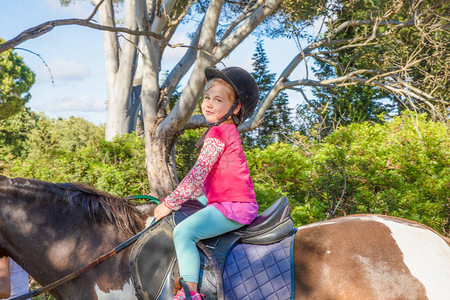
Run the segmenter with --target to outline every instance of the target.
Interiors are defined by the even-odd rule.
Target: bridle
[[[127,240],[121,244],[117,246],[107,253],[100,256],[93,260],[87,265],[73,272],[68,275],[45,286],[29,292],[24,294],[10,299],[12,300],[23,300],[31,298],[46,292],[55,288],[71,280],[76,278],[93,267],[105,261],[128,247],[138,240],[142,235],[157,224],[156,219],[153,219],[150,225],[137,234]],[[151,196],[143,195],[137,195],[125,198],[126,200],[135,199],[150,199],[149,203],[150,202],[155,203],[159,206],[160,202],[158,199]]]

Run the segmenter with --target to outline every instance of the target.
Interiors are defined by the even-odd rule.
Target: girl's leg
[[[209,206],[202,209],[181,222],[174,228],[174,242],[180,271],[180,275],[188,284],[190,288],[195,286],[194,291],[199,280],[200,262],[200,257],[196,245],[199,240],[213,237],[240,228],[244,225],[229,219],[224,216],[219,210],[212,206]]]

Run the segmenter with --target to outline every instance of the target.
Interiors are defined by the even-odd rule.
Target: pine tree
[[[291,109],[288,105],[288,95],[284,92],[280,92],[266,112],[262,124],[255,130],[242,135],[242,140],[245,146],[249,148],[259,147],[263,148],[275,142],[284,140],[286,135],[288,135],[292,130],[293,126],[290,119],[291,115]],[[260,94],[259,104],[263,101],[266,94],[275,83],[276,75],[275,73],[270,73],[268,69],[269,60],[264,49],[262,40],[258,40],[256,43],[256,49],[252,59],[253,72],[252,73],[258,85]]]

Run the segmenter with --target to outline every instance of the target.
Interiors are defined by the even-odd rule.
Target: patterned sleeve
[[[165,201],[166,206],[174,210],[178,210],[181,206],[182,203],[192,198],[195,198],[203,194],[203,184],[212,168],[222,154],[225,148],[225,144],[218,139],[214,138],[207,138],[205,140],[199,156],[194,166],[178,186],[175,191],[170,194],[164,201]]]

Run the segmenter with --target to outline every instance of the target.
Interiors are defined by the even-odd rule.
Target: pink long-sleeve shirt
[[[258,211],[253,184],[249,172],[239,133],[234,124],[224,124],[212,127],[207,134],[199,156],[196,163],[174,192],[165,199],[166,206],[175,210],[179,209],[182,203],[190,199],[198,197],[204,193],[208,200],[207,204],[215,207],[220,211],[228,218],[242,224],[248,224],[252,222],[257,215]]]

